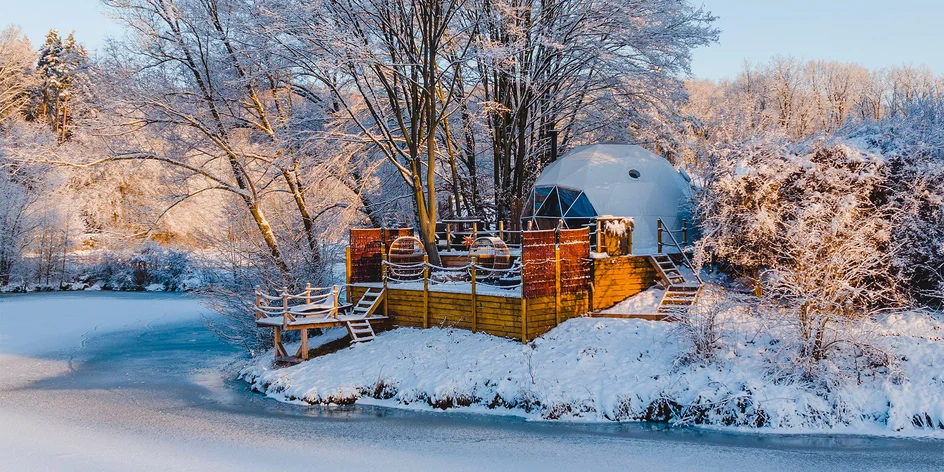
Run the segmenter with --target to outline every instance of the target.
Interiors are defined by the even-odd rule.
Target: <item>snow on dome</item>
[[[523,211],[523,218],[534,221],[538,228],[554,227],[561,218],[572,228],[592,223],[597,215],[610,215],[633,218],[635,222],[633,237],[634,253],[641,254],[657,251],[657,221],[660,217],[671,230],[681,230],[681,220],[689,217],[688,204],[692,196],[691,184],[667,160],[637,145],[597,144],[578,147],[547,166],[538,178]]]

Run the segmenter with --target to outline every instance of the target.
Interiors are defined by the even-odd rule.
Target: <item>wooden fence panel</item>
[[[351,283],[374,282],[381,282],[381,229],[377,228],[351,229],[349,239],[351,258]]]
[[[591,279],[590,248],[589,227],[579,229],[562,229],[559,236],[561,265],[561,294],[567,294],[589,292]]]
[[[350,230],[349,243],[351,251],[351,283],[381,282],[381,265],[382,261],[381,252],[382,248],[381,239],[386,243],[383,247],[389,248],[393,240],[401,236],[413,236],[413,228],[395,228],[391,229],[371,228],[354,228]]]
[[[540,231],[526,231],[522,233],[522,251],[521,255],[522,265],[523,290],[525,298],[532,298],[554,294],[556,288],[555,271],[555,244],[556,239],[554,230],[542,230]]]

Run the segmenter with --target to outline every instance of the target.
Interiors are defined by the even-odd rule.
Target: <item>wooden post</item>
[[[521,299],[521,318],[522,342],[526,344],[528,342],[527,331],[527,300],[525,296],[525,273],[522,268],[521,281],[520,293]],[[523,246],[523,239],[522,244]]]
[[[386,280],[387,270],[386,264],[387,256],[387,252],[385,242],[382,236],[381,243],[381,274],[383,279]]]
[[[452,248],[452,236],[451,223],[447,223],[446,226],[446,250],[451,252]]]
[[[351,249],[349,245],[346,248],[346,275],[345,279],[346,293],[346,299],[349,303],[352,297],[351,288],[350,286],[351,282],[352,262],[351,257]]]
[[[627,255],[629,255],[633,254],[633,239],[634,225],[628,230],[627,244],[628,248]]]
[[[597,219],[596,222],[595,245],[596,244],[595,252],[601,252],[602,242],[602,234],[601,223],[599,219]]]
[[[530,231],[532,230],[533,224],[533,220],[529,220],[527,226],[527,230]]]
[[[265,316],[261,309],[261,298],[258,291],[258,287],[255,292],[256,319],[257,320],[262,319],[260,318],[266,317]]]
[[[308,343],[308,329],[301,329],[301,345],[299,349],[300,358],[306,361],[309,357],[308,352],[309,352]]]
[[[282,287],[282,298],[283,304],[282,302],[283,314],[283,327],[287,328],[288,324],[289,316],[288,310],[289,310],[288,292],[286,287]]]
[[[385,317],[388,317],[388,302],[389,298],[388,285],[388,280],[386,266],[383,262],[385,262],[385,258],[384,251],[382,251],[382,284],[384,296],[383,305],[383,313]]]
[[[504,240],[504,223],[503,221],[499,221],[498,225],[499,237],[503,242]]]
[[[273,326],[273,341],[275,352],[275,357],[287,356],[287,353],[284,352],[284,347],[282,346],[281,333],[281,328],[277,326]]]
[[[681,222],[682,230],[683,247],[688,246],[688,237],[687,222],[683,218]]]
[[[558,243],[555,247],[555,277],[556,281],[555,292],[555,321],[558,326],[561,322],[561,268],[560,251],[560,247]]]
[[[306,304],[310,304],[311,302],[311,292],[312,288],[310,283],[306,283],[306,289],[305,293],[306,297]]]
[[[473,221],[472,228],[472,236],[473,242],[476,238],[477,239],[478,223],[477,221]]]
[[[471,266],[471,317],[472,331],[477,332],[477,306],[476,283],[476,272],[477,256],[472,256],[471,261],[472,265]]]
[[[527,331],[527,299],[522,295],[521,302],[521,318],[522,340],[523,344],[527,344],[528,340]]]
[[[423,322],[424,329],[429,327],[429,292],[428,288],[429,276],[429,270],[428,255],[424,255],[423,278],[423,303],[424,307]]]
[[[339,289],[337,285],[333,285],[332,290],[332,306],[333,306],[332,310],[334,314],[334,317],[337,321],[338,317],[339,305],[338,299],[339,295]]]
[[[657,222],[658,234],[657,232],[658,249],[658,253],[663,253],[663,224],[661,219],[658,219]]]

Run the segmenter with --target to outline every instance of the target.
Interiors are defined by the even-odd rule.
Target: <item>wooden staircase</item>
[[[690,308],[696,304],[698,296],[703,286],[701,279],[696,276],[694,281],[687,280],[673,260],[668,255],[661,254],[650,256],[650,262],[657,269],[667,288],[658,308],[657,313],[673,317],[687,314]]]
[[[385,294],[383,289],[368,288],[357,304],[352,307],[352,314],[361,318],[347,321],[346,324],[352,343],[357,343],[369,341],[375,339],[375,333],[371,325],[369,318],[377,309],[380,304],[383,300]]]
[[[362,320],[353,320],[346,323],[348,331],[350,335],[352,343],[366,342],[375,339],[375,333],[368,319],[364,319]]]

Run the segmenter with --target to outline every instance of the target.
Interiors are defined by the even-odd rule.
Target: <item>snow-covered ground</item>
[[[610,308],[600,311],[606,314],[655,314],[665,293],[664,289],[658,286],[655,286],[647,290],[632,297],[626,299]]]
[[[793,358],[775,334],[782,334],[766,320],[745,314],[729,316],[721,321],[722,342],[712,361],[692,361],[689,344],[678,323],[615,319],[581,318],[570,320],[528,345],[502,338],[452,329],[398,329],[380,334],[375,340],[288,368],[271,368],[271,354],[264,354],[243,370],[243,375],[257,389],[281,401],[319,404],[362,402],[421,409],[450,408],[495,414],[523,415],[533,419],[560,419],[578,421],[658,421],[782,432],[833,432],[944,437],[944,321],[939,314],[915,312],[890,316],[878,322],[862,323],[877,346],[897,355],[887,366],[865,368],[829,387],[788,374]],[[658,302],[657,291],[649,291],[623,303],[634,310]]]

